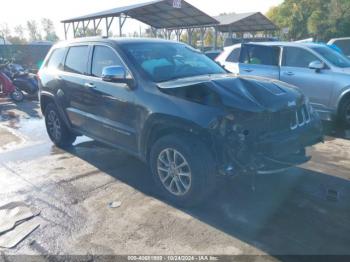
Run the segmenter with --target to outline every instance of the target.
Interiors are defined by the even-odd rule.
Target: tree
[[[14,31],[17,37],[21,39],[22,39],[26,38],[24,36],[24,32],[25,30],[23,26],[22,25],[18,25],[14,27]]]
[[[7,23],[4,23],[0,25],[0,36],[5,38],[6,39],[10,36],[11,32],[11,31]]]
[[[78,28],[76,33],[76,37],[85,37],[102,35],[102,31],[101,29],[97,29],[95,34],[94,29],[88,28],[87,27],[84,34],[84,32],[83,28]]]
[[[10,36],[6,38],[8,39],[7,40],[12,44],[16,45],[20,45],[27,44],[27,40],[24,38],[22,38],[18,36]]]
[[[52,20],[51,20],[47,18],[43,18],[41,21],[42,27],[45,34],[44,38],[45,40],[55,42],[59,40],[59,39],[55,31],[55,28],[53,23]]]
[[[326,41],[330,38],[341,36],[346,36],[350,34],[350,0],[332,0],[328,1],[324,0],[286,0],[278,6],[272,8],[267,12],[267,16],[282,29],[288,28],[287,33],[282,37],[289,40],[297,40],[312,37],[320,41]]]
[[[42,37],[36,21],[34,20],[30,20],[32,21],[27,21],[27,28],[29,35],[29,37],[30,41],[35,41],[42,40]]]

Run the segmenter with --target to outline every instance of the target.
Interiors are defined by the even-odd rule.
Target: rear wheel
[[[45,120],[47,132],[52,142],[57,146],[63,148],[68,147],[72,145],[76,139],[76,137],[69,129],[66,125],[65,123],[60,116],[58,111],[56,105],[52,103],[51,103],[46,106],[45,113]]]
[[[23,92],[17,89],[10,94],[10,95],[13,101],[14,100],[15,102],[19,102],[23,101],[24,97],[24,96]]]
[[[214,161],[207,147],[200,141],[193,137],[190,138],[185,135],[170,135],[159,139],[154,145],[151,151],[150,158],[150,163],[154,179],[163,196],[172,203],[178,206],[192,206],[198,204],[209,196],[215,187],[215,168]]]
[[[342,102],[340,106],[339,117],[340,123],[344,126],[348,128],[350,127],[350,97],[348,98],[347,98]]]

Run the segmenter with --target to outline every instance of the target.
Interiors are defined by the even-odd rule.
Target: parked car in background
[[[310,158],[306,156],[305,148],[319,142],[323,139],[322,129],[319,117],[314,112],[307,99],[298,89],[279,81],[249,77],[239,78],[227,73],[224,69],[200,52],[185,44],[161,40],[125,39],[110,39],[92,38],[60,43],[52,49],[39,73],[40,83],[40,101],[46,124],[48,135],[57,146],[63,147],[71,145],[75,140],[77,135],[83,134],[102,142],[124,150],[149,164],[159,189],[169,201],[182,205],[193,205],[204,199],[215,187],[217,173],[233,177],[236,173],[261,174],[275,172],[285,168],[307,162]]]
[[[260,76],[279,80],[299,87],[310,100],[313,106],[319,113],[324,120],[330,120],[339,119],[345,126],[350,126],[350,59],[327,46],[322,44],[306,43],[269,42],[265,43],[255,43],[239,44],[225,48],[224,52],[215,60],[229,71],[244,76]]]
[[[245,43],[254,42],[273,42],[278,41],[280,40],[276,37],[254,37],[246,38],[248,37],[242,38],[231,38],[229,37],[225,39],[224,43],[224,47],[232,46],[232,45]]]
[[[343,38],[337,38],[331,39],[328,43],[328,45],[335,45],[342,50],[342,51],[346,56],[350,57],[350,37],[345,37]]]
[[[222,50],[209,50],[211,51],[206,51],[205,54],[206,56],[213,60],[214,60],[221,54]]]

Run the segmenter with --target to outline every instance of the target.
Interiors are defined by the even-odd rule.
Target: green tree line
[[[327,41],[332,38],[339,37],[350,36],[350,0],[286,0],[278,6],[271,8],[266,15],[284,31],[281,36],[285,40],[298,40],[313,37],[317,41]]]
[[[29,41],[47,40],[48,41],[55,42],[59,40],[59,39],[56,33],[53,21],[47,18],[42,18],[39,24],[36,20],[31,20],[27,21],[25,25],[18,25],[11,29],[7,23],[0,24],[0,37],[4,37],[7,40],[13,44],[25,44]]]

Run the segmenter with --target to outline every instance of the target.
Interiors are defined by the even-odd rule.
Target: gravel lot
[[[309,149],[313,158],[310,163],[279,174],[256,176],[256,190],[252,190],[252,178],[243,176],[221,181],[219,190],[208,202],[197,208],[181,210],[162,201],[153,185],[148,168],[137,159],[83,137],[78,139],[73,148],[67,152],[56,148],[49,142],[37,101],[27,101],[17,106],[6,100],[0,100],[1,119],[0,126],[0,206],[13,202],[20,202],[41,211],[37,219],[41,225],[13,249],[0,248],[0,253],[43,255],[47,254],[106,255],[122,254],[163,255],[203,254],[214,255],[240,255],[265,254],[273,260],[278,259],[280,255],[303,254],[350,254],[350,131],[335,130],[327,123],[326,128],[328,136],[326,142]],[[111,208],[110,204],[120,207]]]

